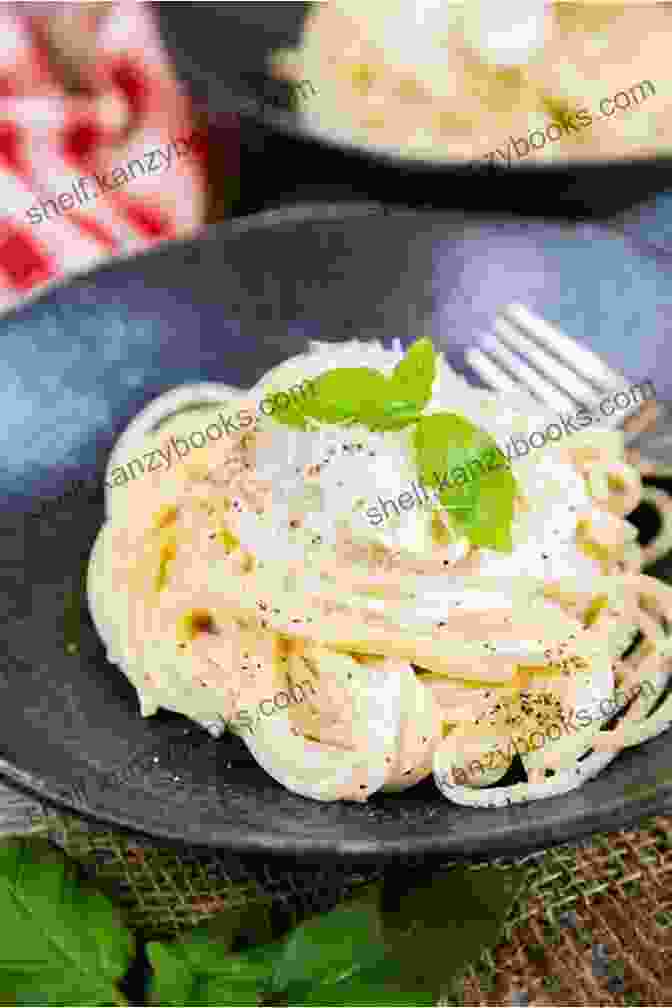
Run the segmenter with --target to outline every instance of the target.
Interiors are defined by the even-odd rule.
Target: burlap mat
[[[672,817],[659,817],[642,822],[637,829],[596,835],[581,844],[560,846],[516,859],[497,859],[503,870],[510,864],[526,865],[529,876],[510,913],[501,944],[485,953],[445,1005],[672,1005]],[[309,914],[325,911],[358,886],[382,875],[380,865],[296,862],[243,857],[202,849],[162,845],[134,835],[91,826],[75,818],[46,809],[33,815],[32,833],[46,834],[82,865],[86,873],[124,907],[130,924],[148,938],[168,938],[204,921],[223,909],[271,896],[275,925],[295,924]],[[470,865],[476,872],[484,863]]]

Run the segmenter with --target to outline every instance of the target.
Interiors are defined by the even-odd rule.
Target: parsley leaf
[[[472,545],[509,553],[512,548],[510,529],[513,517],[513,504],[517,491],[517,485],[504,456],[491,436],[466,418],[455,414],[442,412],[421,417],[413,433],[413,441],[417,467],[423,484],[434,487],[442,507],[447,512],[455,532],[466,536]]]
[[[0,843],[0,919],[2,923],[2,942],[0,946],[0,995],[15,1004],[81,1005],[126,1004],[117,984],[128,968],[134,944],[132,936],[105,895],[78,881],[75,866],[44,840],[19,838]]]

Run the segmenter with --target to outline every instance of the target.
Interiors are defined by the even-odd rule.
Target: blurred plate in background
[[[603,217],[620,211],[671,183],[672,158],[666,156],[630,158],[600,162],[585,160],[555,164],[529,158],[493,169],[492,163],[468,161],[431,162],[398,154],[376,153],[361,144],[318,138],[302,124],[298,108],[309,96],[296,97],[286,83],[273,79],[268,70],[269,55],[277,50],[296,48],[310,4],[291,1],[287,3],[155,3],[159,27],[178,74],[198,104],[207,108],[212,119],[233,111],[243,114],[242,194],[245,211],[301,200],[363,198],[404,205],[574,217]],[[634,83],[626,58],[622,87]],[[658,81],[661,97],[666,94],[665,81]]]

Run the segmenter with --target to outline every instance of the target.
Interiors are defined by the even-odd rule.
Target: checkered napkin
[[[217,135],[194,130],[189,99],[180,92],[152,17],[151,5],[125,1],[112,6],[95,30],[95,56],[86,71],[91,97],[67,94],[50,62],[43,31],[50,5],[0,3],[0,313],[15,305],[31,293],[65,275],[85,271],[112,256],[135,253],[164,240],[192,235],[204,224],[206,205],[206,170],[212,141],[227,145],[226,172],[238,176],[239,137],[237,116],[218,126]]]

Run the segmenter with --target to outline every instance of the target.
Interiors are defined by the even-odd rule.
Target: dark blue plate
[[[672,733],[622,755],[595,780],[571,795],[495,811],[456,807],[441,797],[430,780],[401,795],[376,796],[366,805],[317,803],[290,794],[261,771],[238,738],[214,739],[176,714],[140,718],[134,691],[117,668],[108,664],[78,588],[82,567],[103,518],[102,474],[108,453],[127,422],[149,399],[179,383],[213,380],[249,386],[266,370],[315,339],[337,341],[354,337],[409,340],[428,333],[458,366],[465,348],[487,330],[497,309],[510,300],[520,300],[586,342],[632,379],[651,377],[661,398],[672,398],[672,371],[666,341],[672,302],[672,275],[665,257],[639,251],[630,239],[592,225],[573,227],[531,221],[471,220],[445,213],[394,212],[362,205],[321,207],[276,212],[218,226],[196,241],[173,243],[129,261],[113,263],[59,287],[0,321],[3,355],[2,560],[0,576],[3,703],[0,707],[0,770],[14,782],[86,816],[164,837],[244,851],[380,856],[401,854],[494,855],[518,853],[633,823],[645,815],[672,810],[672,784],[661,781],[672,762]],[[64,645],[78,632],[79,653],[68,654]]]

